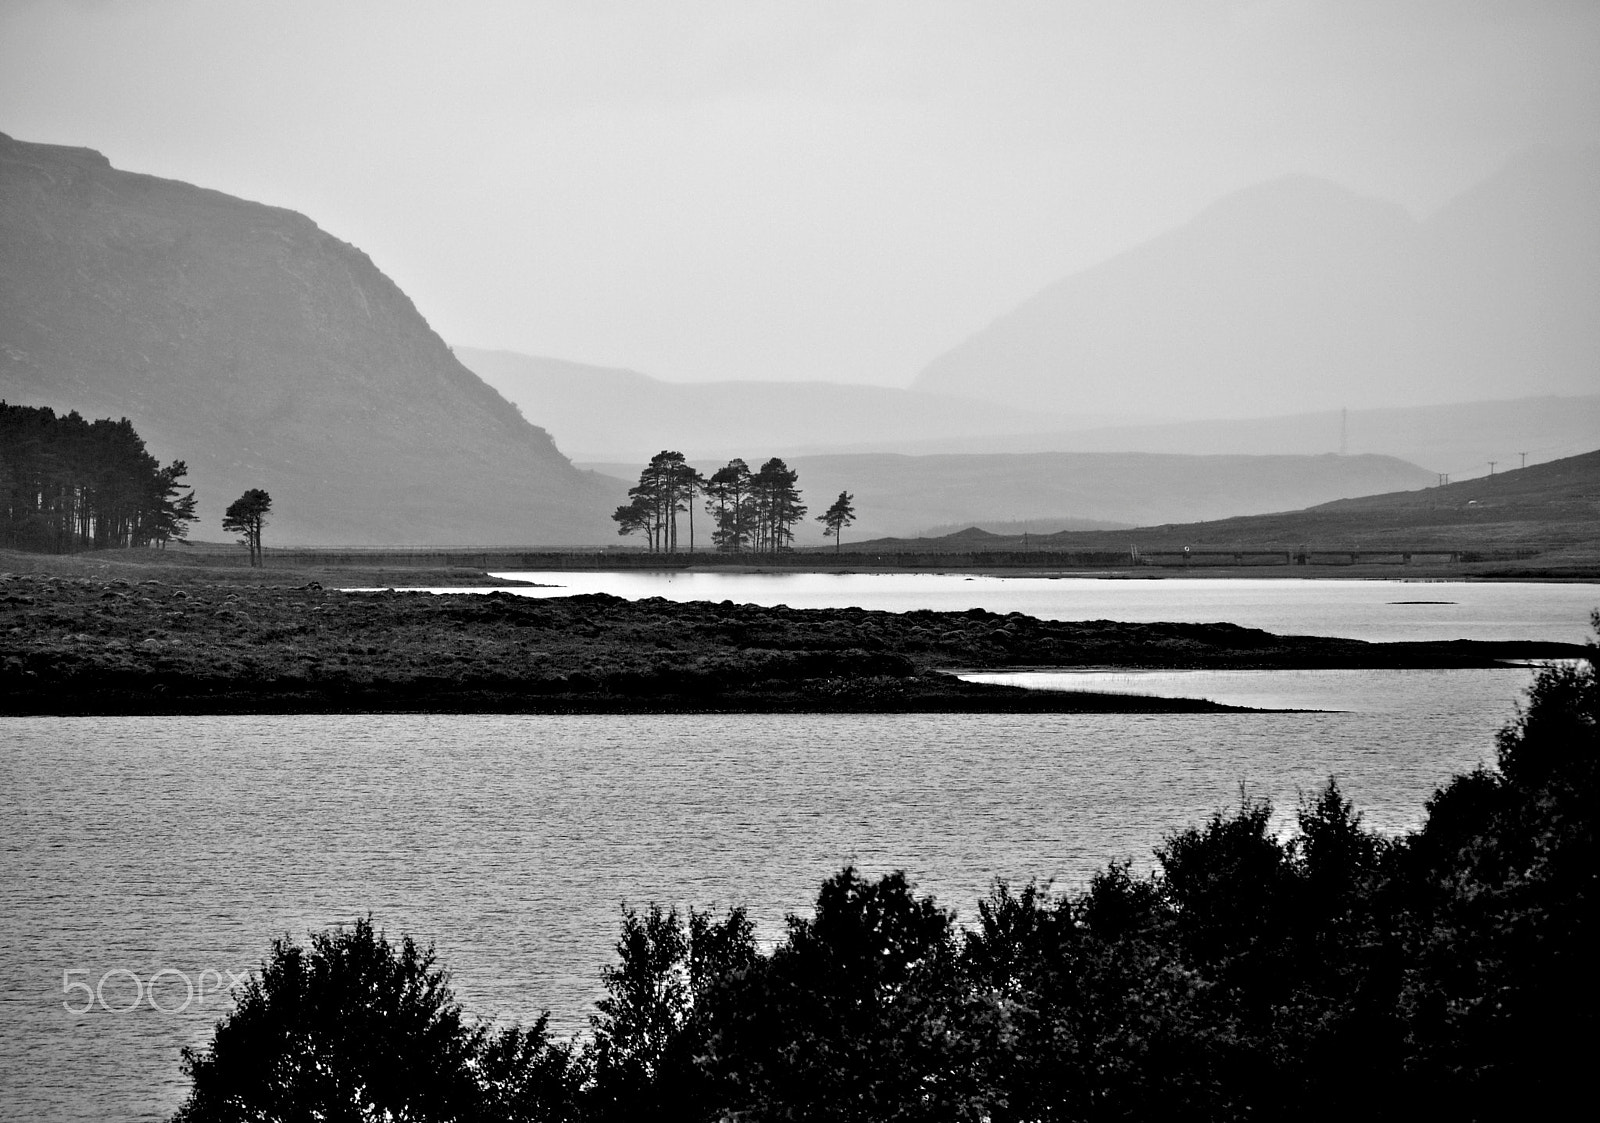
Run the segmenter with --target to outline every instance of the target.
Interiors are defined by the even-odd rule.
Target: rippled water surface
[[[175,1009],[201,972],[237,972],[259,963],[272,934],[296,934],[371,911],[382,925],[437,942],[471,1013],[526,1020],[547,1006],[564,1029],[580,1029],[615,938],[619,901],[749,905],[764,938],[775,937],[785,912],[808,910],[818,882],[849,860],[871,871],[905,867],[921,887],[968,914],[994,876],[1052,878],[1073,886],[1113,856],[1145,859],[1164,834],[1235,802],[1240,783],[1291,813],[1297,796],[1335,774],[1375,826],[1398,832],[1418,823],[1423,799],[1448,775],[1492,758],[1492,737],[1531,672],[1510,669],[1373,675],[1337,671],[1278,680],[1281,698],[1337,700],[1347,712],[1231,715],[808,716],[656,717],[418,716],[0,719],[0,1098],[13,1118],[162,1118],[182,1099],[178,1047],[203,1042],[228,1003],[215,994],[175,1015],[150,1009],[74,1014],[83,992],[63,993],[63,973],[102,987],[106,1007],[125,1007],[162,970],[156,1002]]]

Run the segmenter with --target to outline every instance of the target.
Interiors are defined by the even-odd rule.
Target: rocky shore
[[[806,610],[723,603],[632,602],[604,595],[536,599],[505,593],[436,595],[417,592],[344,592],[319,586],[166,582],[36,574],[0,574],[0,712],[11,714],[309,712],[1074,712],[1210,711],[1227,709],[1212,703],[1120,695],[1050,693],[965,683],[944,672],[952,669],[1073,667],[1182,668],[1456,667],[1491,665],[1499,659],[1579,656],[1576,645],[1453,642],[1380,644],[1314,637],[1285,637],[1230,625],[1053,622],[983,611],[889,613],[856,609]]]

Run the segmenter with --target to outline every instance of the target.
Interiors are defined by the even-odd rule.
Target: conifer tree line
[[[86,420],[75,411],[59,417],[50,409],[0,403],[0,547],[38,552],[65,553],[94,548],[164,545],[170,540],[183,538],[197,517],[193,489],[182,482],[188,470],[181,459],[162,467],[126,418]]]
[[[778,458],[771,458],[753,473],[744,460],[736,457],[707,477],[686,462],[682,452],[664,450],[653,457],[641,473],[638,485],[629,490],[630,502],[618,507],[612,517],[619,525],[619,535],[643,534],[651,552],[677,552],[684,547],[695,550],[694,510],[697,499],[704,498],[703,510],[710,520],[710,540],[720,552],[771,554],[793,547],[794,527],[807,511],[797,484],[798,474]],[[679,514],[685,515],[680,532]]]

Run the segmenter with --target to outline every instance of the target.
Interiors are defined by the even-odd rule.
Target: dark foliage
[[[998,883],[967,929],[897,873],[872,880],[849,867],[823,884],[811,918],[789,917],[786,938],[768,954],[757,952],[746,916],[625,910],[617,954],[587,1042],[551,1043],[541,1021],[531,1031],[465,1029],[429,956],[372,946],[371,926],[314,940],[310,956],[282,943],[205,1055],[189,1055],[196,1094],[179,1118],[291,1118],[290,1105],[359,1088],[404,1119],[465,1119],[463,1103],[499,1119],[1030,1120],[1456,1117],[1463,1120],[1548,1116],[1586,1092],[1586,1059],[1596,1035],[1595,818],[1600,695],[1593,660],[1540,670],[1521,716],[1498,736],[1498,769],[1459,776],[1430,799],[1425,827],[1398,841],[1370,833],[1334,782],[1301,803],[1290,839],[1274,836],[1270,805],[1243,797],[1237,809],[1167,838],[1149,875],[1112,863],[1076,895]],[[252,1089],[260,1115],[215,1113],[219,1088]],[[353,977],[381,980],[365,990],[340,981]],[[358,968],[313,967],[319,957]]]
[[[75,412],[58,417],[52,410],[0,403],[0,547],[61,554],[92,548],[162,545],[172,538],[184,538],[189,523],[196,521],[195,497],[181,481],[188,472],[182,460],[162,468],[127,419],[87,421]]]
[[[184,1063],[195,1087],[175,1118],[180,1123],[250,1119],[367,1120],[377,1118],[427,1120],[560,1119],[552,1107],[577,1091],[570,1051],[549,1042],[542,1021],[528,1030],[513,1028],[497,1033],[466,1023],[431,949],[421,949],[408,937],[393,945],[365,918],[350,927],[312,935],[309,948],[281,939],[274,942],[270,958],[236,997],[237,1008],[220,1023],[209,1050],[184,1049]]]
[[[239,542],[248,548],[252,567],[263,565],[262,534],[272,502],[270,495],[264,490],[257,488],[247,490],[226,509],[222,522],[223,530],[241,535]]]
[[[618,535],[644,534],[650,552],[675,552],[679,549],[678,514],[688,513],[688,549],[694,550],[694,500],[702,494],[706,497],[704,510],[712,519],[712,541],[719,551],[775,554],[792,546],[794,526],[806,512],[797,483],[798,475],[779,459],[770,459],[754,474],[742,459],[735,458],[708,478],[686,463],[681,452],[662,450],[641,472],[639,484],[629,490],[629,502],[616,508],[611,517],[618,525]]]
[[[846,491],[842,491],[834,502],[825,512],[817,516],[817,521],[824,523],[824,536],[835,538],[836,553],[841,549],[843,528],[855,522],[856,513],[853,506],[853,496]]]
[[[611,517],[618,525],[618,535],[644,533],[650,552],[677,552],[679,543],[679,526],[677,517],[681,512],[688,515],[688,548],[694,550],[693,500],[708,484],[700,473],[687,463],[681,452],[664,450],[654,456],[641,473],[639,483],[629,491],[630,502],[615,509]]]

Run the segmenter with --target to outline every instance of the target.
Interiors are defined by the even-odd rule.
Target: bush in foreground
[[[313,937],[308,950],[280,940],[204,1053],[185,1052],[195,1089],[177,1119],[617,1120],[1080,1120],[1146,1118],[1488,1118],[1548,1114],[1583,1090],[1596,1027],[1595,834],[1600,692],[1594,660],[1540,671],[1518,719],[1499,734],[1497,768],[1458,776],[1429,800],[1424,828],[1398,841],[1370,833],[1333,783],[1300,807],[1291,839],[1273,837],[1269,804],[1242,799],[1237,810],[1167,837],[1148,877],[1113,863],[1074,896],[997,884],[968,930],[898,873],[871,880],[848,867],[822,885],[812,918],[790,917],[785,941],[761,955],[745,915],[625,911],[617,955],[585,1041],[555,1043],[540,1022],[493,1032],[465,1021],[429,951],[390,943],[367,922]]]

